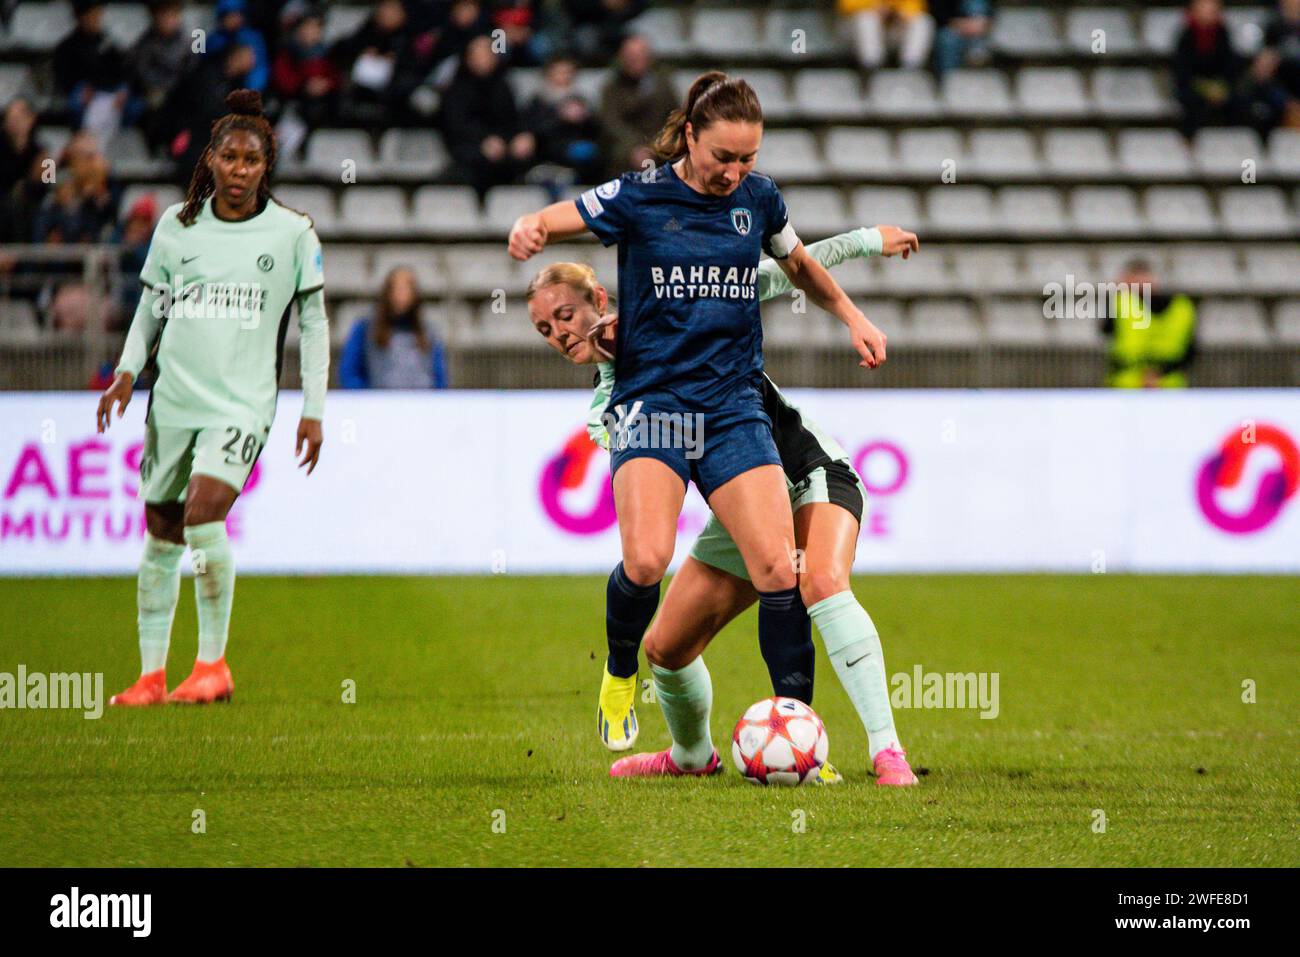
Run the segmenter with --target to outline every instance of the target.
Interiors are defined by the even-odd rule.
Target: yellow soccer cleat
[[[843,779],[842,775],[836,770],[832,764],[826,762],[821,767],[817,776],[813,782],[818,785],[833,785],[842,783]]]
[[[624,751],[632,748],[638,738],[639,728],[635,713],[634,704],[637,681],[636,674],[624,679],[611,675],[606,664],[604,668],[597,711],[598,733],[604,746],[611,751]]]

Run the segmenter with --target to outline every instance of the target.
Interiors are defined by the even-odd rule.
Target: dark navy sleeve
[[[636,172],[628,172],[615,179],[587,190],[574,200],[582,218],[596,237],[607,247],[623,240],[627,237],[630,224],[634,221],[637,188],[641,175]]]
[[[788,209],[779,189],[771,179],[764,177],[763,188],[765,203],[764,229],[762,246],[765,253],[775,259],[785,259],[800,242],[790,222]]]

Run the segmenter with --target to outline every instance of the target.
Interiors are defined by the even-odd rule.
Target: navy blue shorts
[[[682,428],[680,422],[654,419],[652,414],[644,420],[646,424],[640,435],[634,427],[621,434],[611,430],[611,479],[622,464],[634,458],[651,457],[668,464],[685,484],[693,480],[706,501],[721,486],[738,475],[762,465],[782,465],[768,421],[748,417],[717,428],[709,428],[710,417],[704,413],[702,429]]]

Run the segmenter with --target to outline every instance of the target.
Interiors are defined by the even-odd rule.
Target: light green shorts
[[[792,513],[810,503],[834,503],[846,509],[861,523],[866,497],[866,489],[857,473],[848,462],[840,460],[813,470],[809,475],[789,488]],[[690,555],[698,561],[747,581],[749,576],[740,551],[716,515],[712,515],[691,549]]]
[[[183,502],[191,476],[197,474],[213,477],[229,485],[238,492],[242,490],[269,434],[269,427],[234,425],[222,427],[182,428],[156,426],[151,415],[146,420],[146,435],[140,466],[142,500],[151,504]]]

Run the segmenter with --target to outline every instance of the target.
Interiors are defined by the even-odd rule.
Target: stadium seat
[[[1176,111],[1173,102],[1161,92],[1152,69],[1140,68],[1100,67],[1092,75],[1092,98],[1096,108],[1104,117],[1132,119],[1159,119],[1173,116]]]
[[[929,189],[927,195],[928,224],[930,229],[956,235],[987,234],[998,231],[1000,225],[994,209],[992,191],[987,186],[973,185],[941,185]]]
[[[71,4],[66,2],[24,2],[18,4],[9,23],[9,29],[0,36],[0,42],[6,49],[27,49],[49,54],[54,48],[75,26]]]
[[[504,301],[504,312],[496,311],[500,307],[490,299],[483,302],[477,311],[476,320],[472,327],[475,344],[491,347],[530,348],[540,351],[550,348],[544,338],[537,333],[528,316],[526,305],[520,297],[511,297]]]
[[[322,41],[328,48],[339,40],[356,32],[371,14],[372,8],[362,4],[348,5],[331,3],[325,9],[325,17]]]
[[[873,291],[886,290],[892,293],[910,293],[928,296],[938,294],[963,291],[955,282],[955,276],[942,247],[935,245],[906,260],[896,257],[877,261],[876,285]]]
[[[483,232],[479,202],[475,191],[470,186],[424,186],[417,189],[414,195],[412,218],[412,229],[419,234],[443,238],[458,238],[475,236]]]
[[[1279,343],[1294,346],[1300,346],[1300,300],[1285,300],[1276,306],[1273,316],[1273,324],[1275,337]]]
[[[801,115],[811,118],[844,117],[861,117],[867,113],[867,102],[858,73],[847,69],[802,69],[794,74],[793,90],[795,107]]]
[[[856,226],[849,216],[842,192],[837,188],[824,186],[808,187],[796,187],[782,190],[790,218],[800,236],[806,243],[845,231]]]
[[[1100,320],[1075,315],[1046,320],[1050,340],[1062,346],[1089,347],[1100,350],[1106,348],[1106,340],[1101,331]]]
[[[1082,283],[1093,283],[1105,280],[1097,272],[1092,254],[1086,246],[1045,244],[1032,246],[1025,249],[1023,273],[1025,289],[1034,289],[1041,296],[1046,296],[1050,285],[1058,284],[1064,289],[1072,285],[1077,287]]]
[[[377,293],[379,288],[371,277],[370,252],[353,244],[323,244],[322,257],[326,280],[326,293],[331,296],[356,296]]]
[[[603,89],[610,77],[610,71],[605,68],[582,68],[577,71],[574,82],[574,90],[587,100],[594,107],[598,107]],[[527,107],[528,101],[519,102],[519,107]]]
[[[1287,207],[1286,198],[1282,190],[1276,187],[1260,185],[1249,185],[1225,188],[1219,192],[1220,214],[1224,233],[1233,236],[1296,236],[1296,221]]]
[[[1180,186],[1176,187],[1153,187],[1147,190],[1144,199],[1145,212],[1149,230],[1155,235],[1166,236],[1207,235],[1215,232],[1217,228],[1216,218],[1205,190],[1198,186]]]
[[[673,8],[655,7],[647,10],[628,23],[627,32],[644,36],[649,40],[652,50],[659,55],[669,57],[678,57],[690,52],[691,47],[686,26],[681,10]]]
[[[120,128],[104,148],[104,154],[109,159],[113,173],[127,180],[147,180],[166,177],[173,166],[168,160],[155,157],[151,155],[142,132],[137,127]]]
[[[1238,263],[1236,250],[1232,246],[1219,243],[1186,243],[1175,246],[1170,253],[1169,287],[1195,294],[1217,294],[1222,295],[1239,293],[1242,285],[1242,272]]]
[[[1145,243],[1106,243],[1096,248],[1097,269],[1094,277],[1088,277],[1098,282],[1115,282],[1119,280],[1124,269],[1131,260],[1142,259],[1148,262],[1157,277],[1168,276],[1171,270],[1166,249],[1162,246]]]
[[[958,287],[975,293],[1008,292],[1034,286],[1032,282],[1027,282],[1018,263],[1015,247],[972,244],[955,247],[952,252],[953,271]],[[918,260],[929,253],[928,247],[918,255]]]
[[[1001,181],[1028,178],[1040,178],[1043,171],[1038,156],[1037,146],[1029,131],[1021,128],[1001,128],[997,129],[977,129],[972,131],[969,138],[969,164],[979,176]]]
[[[72,135],[72,131],[68,127],[39,125],[36,129],[34,134],[39,142],[56,160]]]
[[[979,344],[981,333],[972,305],[964,301],[923,299],[912,303],[907,312],[907,321],[903,328],[905,340],[909,345],[928,346],[961,347],[967,348]]]
[[[1300,246],[1293,243],[1282,245],[1253,245],[1243,249],[1241,257],[1244,267],[1246,285],[1251,292],[1265,294],[1283,292],[1295,294],[1300,292]]]
[[[941,177],[950,164],[957,164],[953,168],[959,183],[963,172],[966,152],[961,133],[951,128],[904,129],[897,137],[897,150],[898,166],[901,172],[934,183],[942,182]]]
[[[1128,11],[1114,7],[1088,7],[1071,10],[1066,16],[1066,42],[1075,53],[1086,55],[1112,54],[1127,55],[1139,52],[1140,44]],[[1100,47],[1095,46],[1098,40],[1102,43]],[[1100,37],[1096,35],[1096,31],[1101,31]]]
[[[883,331],[892,343],[897,335],[904,336],[905,318],[903,307],[897,299],[869,298],[855,298],[854,303],[875,325]]]
[[[1256,174],[1261,174],[1267,169],[1263,145],[1258,134],[1252,129],[1240,127],[1236,128],[1206,128],[1197,132],[1193,145],[1193,158],[1197,170],[1201,176],[1240,179],[1243,173],[1243,162],[1249,160],[1254,162]]]
[[[1029,117],[1082,117],[1092,111],[1079,72],[1072,67],[1055,67],[1047,68],[1025,67],[1016,73],[1015,88],[1016,107],[1018,112]]]
[[[792,311],[793,299],[787,295],[761,304],[764,345],[780,346],[825,346],[846,343],[847,336],[841,323],[818,308],[810,306],[801,314]]]
[[[1192,172],[1190,155],[1183,139],[1177,131],[1170,129],[1127,129],[1119,131],[1117,145],[1119,163],[1122,170],[1136,179],[1165,178],[1184,178]]]
[[[438,258],[435,254],[435,248],[427,245],[410,245],[406,246],[384,245],[375,250],[373,261],[372,279],[376,293],[380,292],[387,273],[398,266],[409,267],[414,273],[422,295],[436,294],[441,295],[450,288],[451,283]]]
[[[1054,187],[1033,187],[1009,186],[998,189],[996,226],[1013,234],[1024,235],[1061,234],[1068,230],[1068,220],[1060,193]]]
[[[761,35],[757,13],[753,9],[697,8],[694,14],[691,35],[691,47],[708,59],[722,59],[739,55],[754,54],[760,51]]]
[[[851,52],[844,34],[839,29],[839,20],[827,11],[813,6],[801,6],[793,9],[774,9],[769,11],[763,31],[763,52],[788,61],[805,61],[810,59],[842,58]]]
[[[542,209],[549,204],[549,197],[545,190],[537,186],[498,186],[488,192],[484,207],[483,218],[485,228],[504,237],[519,216]]]
[[[861,187],[853,191],[851,205],[853,220],[859,224],[872,225],[880,223],[896,225],[916,232],[924,228],[916,195],[909,187]]]
[[[457,292],[475,296],[489,295],[499,289],[511,296],[524,293],[528,280],[537,270],[530,264],[520,264],[505,255],[501,245],[457,245],[446,247],[444,266],[448,287]]]
[[[336,203],[333,191],[329,187],[285,184],[276,186],[273,190],[273,195],[281,204],[300,211],[312,217],[314,227],[318,235],[323,239],[333,236],[337,227],[336,218]]]
[[[884,282],[880,274],[881,261],[877,259],[852,259],[835,267],[833,274],[837,282],[850,296],[878,292],[883,288]]]
[[[1126,187],[1076,187],[1070,193],[1070,215],[1075,231],[1082,235],[1099,238],[1106,237],[1127,236],[1143,231],[1145,224],[1139,212],[1133,192]]]
[[[337,183],[343,182],[344,173],[351,169],[355,176],[354,183],[368,183],[376,180],[376,169],[371,138],[365,131],[353,129],[321,129],[314,132],[307,141],[304,165],[310,175]]]
[[[35,305],[28,300],[4,298],[0,300],[0,341],[9,342],[27,342],[39,339],[42,332],[37,311]]]
[[[954,69],[944,75],[941,85],[941,100],[943,107],[949,115],[958,116],[999,118],[1008,116],[1014,111],[1007,80],[1003,73],[994,69]]]
[[[415,129],[390,129],[383,134],[380,141],[377,169],[381,176],[393,178],[429,180],[441,174],[449,164],[449,157],[441,139],[431,131]]]
[[[825,142],[825,153],[828,170],[833,174],[863,178],[888,179],[895,178],[899,174],[892,136],[887,131],[876,128],[858,127],[833,127],[827,135]]]
[[[1267,346],[1270,341],[1270,333],[1264,317],[1263,307],[1258,301],[1238,298],[1226,299],[1211,299],[1203,300],[1198,309],[1197,334],[1198,343],[1211,346]]]
[[[994,298],[986,302],[983,312],[986,337],[990,343],[1005,346],[1046,346],[1052,337],[1048,322],[1043,315],[1044,304],[1042,299],[1020,298]]]
[[[1057,18],[1047,10],[1002,5],[995,16],[990,42],[994,50],[1012,57],[1054,56],[1062,53],[1064,49]]]
[[[1268,166],[1273,173],[1292,179],[1300,178],[1300,129],[1278,128],[1271,133],[1269,140]]]
[[[339,303],[329,312],[331,342],[336,347],[341,347],[346,341],[357,321],[372,317],[376,307],[376,298],[347,300]],[[293,335],[295,340],[300,339],[300,335],[295,331]],[[286,342],[293,341],[286,335]],[[297,322],[290,322],[290,328]]]
[[[1268,6],[1239,7],[1235,6],[1225,6],[1224,15],[1234,48],[1242,56],[1253,57],[1263,45],[1264,29],[1271,12]]]
[[[937,115],[940,111],[933,75],[925,70],[878,70],[872,76],[870,87],[870,100],[872,112],[882,116],[905,118],[921,118]]]
[[[1067,180],[1084,179],[1100,179],[1113,177],[1117,170],[1108,134],[1102,129],[1087,128],[1083,129],[1050,129],[1045,133],[1043,146],[1045,166],[1049,175]]]
[[[124,50],[129,50],[149,27],[149,15],[147,5],[140,3],[111,3],[105,7],[103,17],[103,29],[117,46]]]
[[[1168,56],[1174,51],[1179,33],[1183,28],[1186,15],[1185,8],[1180,6],[1154,7],[1145,11],[1142,17],[1141,39],[1143,45],[1151,52],[1161,56]]]
[[[825,177],[825,165],[812,133],[801,129],[775,129],[764,132],[757,169],[777,180],[778,184],[784,181],[807,181],[821,179]]]
[[[350,185],[342,189],[336,222],[338,230],[377,239],[406,235],[408,228],[406,191],[398,187],[381,187]]]

